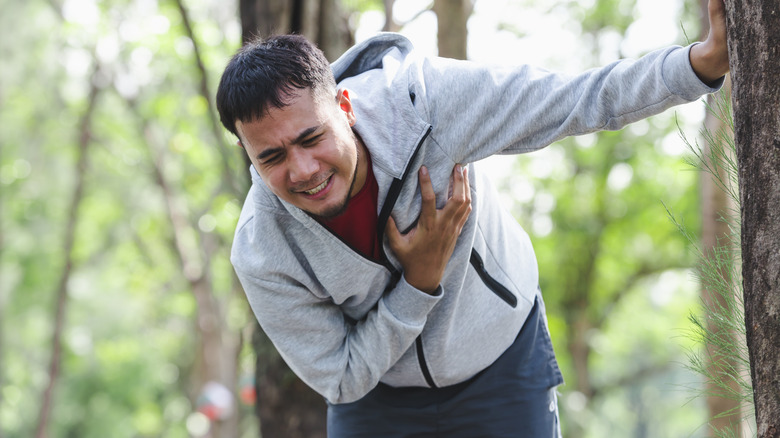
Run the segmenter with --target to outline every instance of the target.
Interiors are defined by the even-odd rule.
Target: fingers
[[[470,187],[468,179],[468,172],[467,167],[457,164],[453,171],[450,192],[451,190],[451,195],[446,207],[462,214],[466,210],[470,211],[471,198]]]
[[[466,202],[470,203],[471,197],[470,188],[468,178],[468,168],[459,164],[455,166],[454,177],[455,186],[453,189],[453,197],[459,202]]]
[[[388,241],[391,248],[394,252],[397,252],[403,242],[403,238],[392,216],[388,218],[386,229],[385,227],[385,232],[388,237]]]
[[[725,4],[724,0],[709,0],[708,5],[708,10],[711,16],[719,16],[725,12]]]
[[[436,212],[435,194],[428,170],[425,166],[421,166],[419,173],[419,178],[422,201],[421,212],[421,220],[424,221],[434,217]]]
[[[722,33],[725,41],[726,23],[725,12],[725,6],[722,0],[710,0],[708,4],[708,12],[710,24],[710,35],[714,32],[719,34]]]
[[[464,190],[466,202],[470,207],[471,204],[471,198],[470,185],[468,177],[468,167],[464,167],[463,172],[464,186]]]
[[[471,194],[469,181],[468,176],[468,168],[464,166],[462,174],[463,184],[462,186],[463,190],[463,200],[459,207],[459,216],[457,220],[458,236],[460,232],[472,210],[471,201]]]
[[[422,291],[430,292],[436,289],[442,278],[447,265],[457,244],[458,239],[471,211],[471,196],[467,170],[458,164],[452,172],[450,185],[451,195],[442,209],[436,209],[436,197],[428,170],[424,165],[419,171],[419,182],[422,201],[420,219],[406,234],[402,234],[393,218],[389,217],[385,230],[390,248],[401,265],[407,282],[414,287]]]
[[[471,211],[471,195],[467,167],[457,164],[453,170],[450,180],[449,197],[446,204],[441,210],[437,210],[436,203],[436,197],[428,170],[425,166],[420,167],[419,178],[422,202],[421,209],[421,214],[419,224],[425,227],[435,224],[439,215],[442,214],[450,219],[461,227]]]

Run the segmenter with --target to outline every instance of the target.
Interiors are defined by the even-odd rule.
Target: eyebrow
[[[313,133],[320,129],[322,125],[311,127],[305,129],[294,139],[289,144],[297,145],[301,144],[305,139]],[[270,156],[280,152],[285,147],[278,147],[266,149],[258,154],[256,157],[258,161],[263,161]]]

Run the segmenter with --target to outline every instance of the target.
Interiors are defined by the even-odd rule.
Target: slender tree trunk
[[[161,191],[172,230],[171,249],[178,262],[196,303],[196,317],[194,327],[198,342],[196,359],[190,377],[191,399],[194,403],[201,391],[208,382],[217,382],[233,392],[238,388],[237,363],[240,333],[232,332],[228,327],[225,316],[225,306],[216,297],[210,273],[210,259],[221,256],[212,240],[206,234],[201,234],[196,238],[192,238],[197,232],[191,215],[164,171],[166,156],[148,127],[148,121],[139,116],[139,131],[145,134],[155,180]],[[239,435],[239,422],[235,410],[229,416],[212,422],[207,438],[231,438]],[[136,108],[129,102],[130,110],[137,112]],[[234,407],[237,398],[233,397]]]
[[[187,37],[192,41],[195,61],[198,73],[199,81],[199,91],[201,95],[207,103],[209,125],[215,146],[221,151],[220,155],[221,161],[222,181],[236,197],[244,190],[233,173],[230,163],[230,159],[231,155],[227,153],[227,149],[224,144],[223,129],[218,119],[212,93],[209,88],[209,79],[205,65],[201,53],[200,45],[198,40],[194,33],[189,16],[189,12],[184,3],[184,0],[176,0],[177,7],[179,10]]]
[[[437,31],[439,56],[457,59],[467,59],[467,41],[468,37],[467,24],[468,19],[471,14],[473,7],[471,0],[434,0],[433,9],[437,16],[438,20],[438,29]]]
[[[328,60],[334,61],[351,46],[354,44],[354,37],[350,29],[347,16],[340,6],[340,0],[320,0],[321,2],[319,17],[319,30],[316,37],[316,41]]]
[[[68,283],[73,269],[73,250],[75,239],[75,230],[78,219],[78,212],[83,197],[84,185],[84,180],[87,168],[88,151],[91,140],[91,123],[100,90],[94,83],[95,72],[89,80],[92,84],[88,99],[88,105],[80,121],[78,148],[78,156],[76,166],[76,183],[67,214],[67,222],[65,228],[65,238],[63,246],[64,262],[57,287],[54,321],[54,325],[52,329],[52,340],[51,355],[48,368],[48,382],[41,396],[36,434],[36,438],[46,438],[53,402],[54,390],[60,374],[62,347],[62,333],[64,329],[68,299]]]
[[[732,95],[735,124],[735,140],[738,160],[742,224],[742,265],[747,341],[751,366],[751,378],[753,386],[758,438],[780,438],[780,87],[777,82],[780,77],[780,6],[776,0],[726,0],[730,63],[733,84]]]
[[[223,302],[217,298],[211,276],[210,262],[212,258],[225,256],[211,235],[200,233],[191,214],[162,169],[166,156],[163,148],[152,148],[157,141],[149,135],[148,122],[139,117],[141,124],[140,131],[146,133],[156,180],[165,200],[172,229],[172,250],[179,260],[183,272],[197,306],[195,325],[198,343],[198,353],[191,377],[191,395],[194,402],[208,382],[214,382],[222,385],[234,394],[238,387],[238,349],[240,345],[240,334],[231,330],[226,321],[225,314],[229,297]],[[199,77],[199,92],[208,104],[208,120],[211,133],[220,153],[223,186],[219,189],[220,193],[228,192],[236,197],[241,197],[249,183],[248,178],[240,178],[234,174],[231,164],[232,158],[223,139],[222,128],[215,113],[212,93],[209,87],[209,79],[201,53],[199,40],[194,32],[184,0],[175,0],[186,36],[193,42],[195,67]],[[212,422],[208,437],[213,438],[235,437],[239,435],[239,416],[236,407],[236,397],[233,397],[233,411],[225,417]],[[127,103],[134,109],[132,101]],[[196,239],[190,239],[194,235],[198,235]]]
[[[5,312],[6,290],[0,286],[0,364],[4,364],[4,321],[6,321]],[[3,279],[3,263],[4,233],[3,214],[4,188],[0,186],[0,279]],[[5,376],[3,367],[0,367],[0,388],[4,387]],[[3,162],[3,145],[0,143],[0,163]],[[0,419],[0,438],[3,438],[3,430],[2,419]],[[3,91],[0,87],[0,107],[3,103]],[[3,405],[3,394],[0,390],[0,410]]]
[[[393,14],[393,9],[395,0],[383,0],[383,4],[385,13],[385,23],[382,30],[386,32],[396,32],[401,28],[395,20]]]

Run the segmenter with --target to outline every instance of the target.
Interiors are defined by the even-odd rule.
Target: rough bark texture
[[[329,60],[333,61],[350,46],[355,42],[349,29],[347,17],[341,10],[338,0],[240,0],[239,9],[242,26],[242,41],[245,43],[257,37],[266,37],[274,35],[293,33],[304,35],[319,46]]]
[[[257,400],[255,411],[260,421],[262,437],[309,438],[326,438],[326,401],[293,374],[276,351],[267,336],[258,328],[254,333],[252,342],[257,354],[256,370]]]
[[[467,20],[471,13],[473,8],[471,0],[434,0],[433,9],[437,16],[438,22],[438,32],[437,30],[439,56],[458,59],[466,59],[467,55]]]
[[[732,98],[735,121],[735,137],[739,167],[740,197],[741,201],[743,277],[747,340],[750,358],[758,438],[780,438],[780,87],[777,82],[780,77],[780,3],[776,0],[726,0],[731,75],[733,81]]]

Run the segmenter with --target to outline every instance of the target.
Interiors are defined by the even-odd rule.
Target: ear
[[[245,149],[243,144],[240,139],[236,141],[237,146],[241,147],[239,148]]]
[[[339,107],[345,114],[349,123],[350,128],[356,123],[356,118],[349,94],[349,91],[346,89],[339,89],[337,92],[337,102]]]

